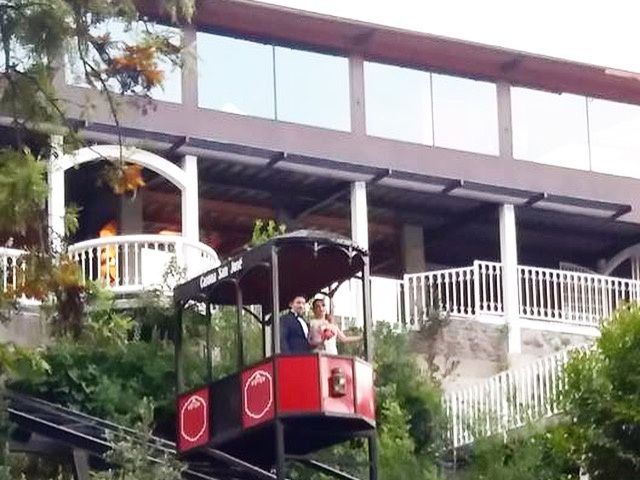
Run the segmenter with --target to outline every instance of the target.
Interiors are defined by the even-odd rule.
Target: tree
[[[45,159],[61,153],[57,147],[50,144],[48,134],[53,133],[65,136],[65,148],[76,148],[83,143],[67,114],[69,107],[77,107],[87,115],[90,105],[69,105],[55,85],[65,74],[65,62],[71,63],[90,89],[100,94],[108,104],[120,140],[119,104],[125,100],[148,108],[151,90],[161,85],[164,78],[161,63],[181,64],[181,43],[165,29],[160,29],[138,12],[136,0],[0,0],[0,113],[10,117],[15,138],[5,138],[0,151],[0,243],[19,243],[29,252],[21,261],[26,268],[19,271],[16,288],[3,295],[4,306],[22,295],[38,300],[48,307],[57,333],[80,335],[85,287],[81,285],[78,266],[64,254],[64,238],[54,238],[48,227],[45,206],[47,192]],[[139,167],[126,162],[121,151],[120,158],[108,162],[102,178],[117,193],[134,192],[144,184]],[[147,4],[158,12],[163,8],[175,22],[189,21],[194,11],[194,0],[155,0]],[[127,32],[140,25],[139,34],[125,40],[113,38],[106,26],[115,21]],[[78,228],[75,208],[70,208],[66,220],[66,236]]]
[[[45,159],[61,154],[56,146],[50,144],[49,135],[53,133],[65,136],[65,148],[74,148],[83,144],[67,114],[70,105],[62,97],[56,86],[64,71],[64,58],[74,58],[88,87],[103,96],[110,108],[112,119],[119,131],[119,104],[124,98],[137,102],[144,108],[148,105],[151,90],[163,82],[163,71],[159,66],[161,61],[180,63],[181,49],[164,31],[156,31],[147,19],[139,15],[136,0],[0,0],[0,113],[11,118],[14,136],[3,140],[0,149],[0,244],[7,246],[18,243],[28,249],[15,280],[16,288],[0,295],[2,309],[16,304],[15,300],[23,295],[40,300],[52,316],[55,333],[64,337],[70,334],[77,341],[83,336],[85,315],[84,307],[87,290],[81,283],[77,266],[64,252],[64,239],[53,238],[47,224],[45,205],[47,191]],[[29,378],[15,370],[31,358],[31,371],[38,370],[39,352],[23,350],[3,343],[0,347],[0,396],[3,400],[5,376]],[[122,155],[104,171],[104,179],[119,193],[134,191],[141,186],[139,170],[127,164]],[[188,21],[193,13],[194,0],[157,0],[146,3],[152,7],[164,7],[174,21]],[[145,27],[141,36],[130,41],[116,41],[101,27],[109,21],[118,21],[126,30],[141,22]],[[0,422],[0,478],[11,478],[6,458],[9,427],[4,417]],[[65,219],[68,234],[78,225],[71,208]],[[73,105],[88,114],[89,105]],[[94,322],[94,335],[105,326]],[[107,319],[113,323],[115,316]]]
[[[622,478],[640,478],[640,306],[630,305],[615,312],[610,320],[603,325],[601,335],[593,349],[574,355],[567,367],[567,386],[565,396],[565,406],[571,428],[572,454],[576,460],[581,463],[592,480]]]

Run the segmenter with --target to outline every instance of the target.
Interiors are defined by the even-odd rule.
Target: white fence
[[[520,317],[528,319],[568,323],[585,326],[597,326],[623,303],[640,300],[640,281],[585,273],[525,266],[518,266],[518,289]],[[404,280],[405,304],[405,320],[410,327],[426,320],[433,311],[445,312],[453,316],[465,318],[493,315],[504,315],[502,265],[495,262],[475,261],[472,267],[457,268],[405,275]]]
[[[0,247],[0,263],[2,271],[2,291],[14,290],[19,286],[18,283],[20,280],[20,273],[24,271],[25,265],[21,258],[26,253],[22,250],[14,249],[10,248]]]
[[[454,448],[468,444],[479,438],[505,432],[560,413],[561,403],[561,394],[566,385],[564,370],[572,350],[565,350],[556,354],[541,358],[531,364],[515,369],[507,370],[475,384],[446,393],[443,398],[443,407],[448,420],[448,433],[447,437],[449,445]],[[582,351],[588,347],[579,347]]]
[[[69,254],[80,266],[83,281],[102,282],[117,292],[132,292],[151,287],[163,287],[165,274],[174,267],[173,277],[165,279],[170,283],[182,277],[189,278],[219,264],[218,256],[213,249],[201,243],[191,241],[180,236],[148,235],[129,235],[99,238],[81,242],[69,247]]]
[[[526,318],[557,321],[589,326],[599,326],[601,319],[609,317],[621,304],[640,300],[640,282],[636,280],[618,278],[586,273],[519,266],[518,273],[520,284],[520,315]]]

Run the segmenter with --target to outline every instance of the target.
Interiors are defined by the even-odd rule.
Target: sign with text
[[[221,265],[214,270],[201,276],[199,280],[199,286],[201,290],[203,290],[208,287],[225,278],[242,270],[243,266],[243,259],[241,256],[240,258],[227,262]]]

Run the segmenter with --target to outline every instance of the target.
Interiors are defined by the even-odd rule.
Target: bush
[[[12,387],[59,404],[65,405],[99,417],[131,425],[141,420],[135,414],[141,401],[146,398],[152,399],[156,409],[156,421],[163,422],[173,417],[175,397],[175,367],[173,345],[167,342],[130,342],[124,347],[98,346],[68,341],[60,341],[46,348],[42,356],[51,369],[49,374],[15,381]],[[185,366],[186,380],[190,386],[204,381],[204,362],[195,355],[188,355]]]
[[[630,306],[617,311],[604,326],[594,349],[574,356],[567,366],[567,386],[565,398],[565,409],[571,423],[573,437],[574,455],[584,466],[592,480],[640,478],[640,307]]]
[[[511,433],[506,439],[502,437],[495,437],[480,439],[474,443],[470,459],[470,464],[464,471],[463,478],[471,480],[579,480],[579,469],[576,463],[571,460],[569,435],[566,426],[558,425],[542,431],[535,430],[531,427]]]

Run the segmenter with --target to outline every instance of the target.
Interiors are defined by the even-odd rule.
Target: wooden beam
[[[200,199],[200,211],[204,227],[207,223],[207,218],[202,216],[211,212],[230,219],[261,219],[275,218],[276,213],[274,209],[270,207],[239,203],[221,200],[205,199]],[[309,215],[304,218],[303,226],[312,226],[345,234],[350,232],[349,219],[322,215]],[[145,200],[155,204],[162,205],[164,211],[169,206],[180,202],[180,198],[176,195],[154,191],[145,191]],[[370,234],[377,237],[382,236],[393,236],[398,235],[398,230],[394,224],[375,223],[369,222]]]

